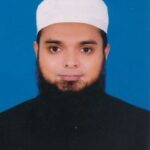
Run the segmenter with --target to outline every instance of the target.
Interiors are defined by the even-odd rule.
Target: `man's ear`
[[[37,58],[39,47],[38,43],[36,41],[35,40],[33,44],[35,54]]]
[[[108,43],[104,50],[105,59],[107,60],[108,54],[109,56],[110,49],[110,45]]]

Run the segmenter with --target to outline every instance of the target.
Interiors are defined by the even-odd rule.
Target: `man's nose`
[[[70,68],[70,69],[74,68],[78,68],[79,66],[79,57],[76,53],[72,52],[68,52],[68,54],[67,52],[64,58],[64,67],[66,68]]]

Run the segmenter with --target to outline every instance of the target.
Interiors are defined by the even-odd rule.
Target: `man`
[[[149,141],[149,112],[126,103],[105,93],[105,62],[109,52],[109,46],[107,40],[108,16],[106,4],[101,0],[44,0],[39,6],[37,10],[37,39],[34,43],[34,46],[37,59],[37,67],[39,91],[39,96],[1,114],[0,117],[0,150],[86,150],[147,150],[150,148]]]

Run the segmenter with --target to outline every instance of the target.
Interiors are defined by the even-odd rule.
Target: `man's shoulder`
[[[121,99],[117,97],[107,94],[105,94],[105,98],[109,103],[111,107],[115,107],[116,109],[114,110],[117,110],[118,107],[119,110],[133,112],[131,111],[135,112],[139,113],[137,112],[141,113],[144,112],[142,113],[146,112],[144,113],[149,113],[150,111],[147,110],[143,108],[130,103],[123,99]]]
[[[105,108],[108,110],[104,110],[106,123],[105,126],[108,126],[109,133],[112,133],[114,141],[115,143],[117,140],[118,144],[119,142],[126,145],[126,146],[137,143],[136,145],[138,145],[136,149],[138,148],[141,149],[144,147],[148,147],[148,141],[150,132],[149,128],[150,124],[150,111],[144,109],[136,106],[129,103],[124,100],[120,99],[110,95],[106,94],[104,99],[106,106]]]
[[[7,119],[15,117],[19,118],[20,116],[20,118],[25,117],[29,113],[34,110],[36,110],[34,109],[38,106],[39,100],[38,95],[37,97],[30,99],[29,99],[25,101],[20,104],[19,104],[0,113],[0,120],[3,119],[7,118]]]
[[[106,94],[105,95],[105,99],[107,102],[106,101],[107,106],[106,107],[109,113],[111,113],[113,117],[114,117],[120,121],[125,123],[129,122],[129,124],[135,123],[142,124],[142,122],[148,123],[147,124],[147,126],[150,122],[150,111],[134,105],[129,103],[126,101],[116,97]]]

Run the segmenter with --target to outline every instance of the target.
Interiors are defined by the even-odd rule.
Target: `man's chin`
[[[96,80],[91,83],[88,82],[80,79],[76,81],[70,81],[62,80],[56,81],[52,83],[44,78],[44,74],[43,76],[39,63],[37,63],[37,70],[38,80],[39,94],[46,95],[58,96],[60,93],[60,95],[64,93],[65,95],[67,94],[74,93],[76,95],[78,93],[79,93],[78,96],[81,93],[86,93],[85,95],[89,94],[90,93],[95,93],[96,91],[101,92],[103,92],[105,88],[105,73],[104,71],[98,76]]]
[[[85,87],[86,89],[87,84],[82,81],[83,82],[79,81],[74,81],[76,82],[72,81],[64,81],[62,82],[58,82],[56,85],[56,86],[58,89],[59,90],[64,92],[68,91],[77,92],[83,90]]]
[[[67,92],[68,91],[73,92],[77,92],[81,91],[86,87],[77,87],[71,86],[67,87],[61,86],[57,86],[58,90],[62,91],[63,92]]]

